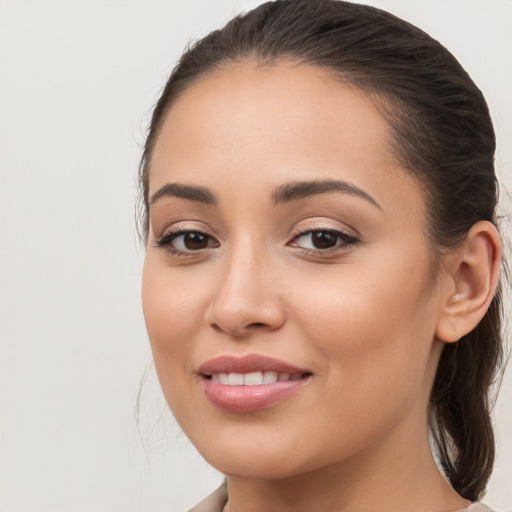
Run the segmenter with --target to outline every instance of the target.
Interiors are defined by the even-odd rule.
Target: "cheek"
[[[196,379],[192,363],[192,354],[204,314],[203,310],[205,287],[200,285],[202,280],[192,279],[186,271],[177,272],[162,263],[161,256],[152,254],[147,251],[142,282],[142,302],[145,321],[156,370],[164,396],[175,418],[185,431],[187,425],[198,423],[193,416],[193,411],[200,409],[199,397],[191,391],[191,378]]]
[[[199,286],[201,280],[192,280],[187,272],[175,272],[170,268],[166,268],[159,260],[159,255],[155,256],[148,253],[146,257],[142,282],[142,300],[144,316],[155,363],[156,368],[163,386],[167,386],[166,380],[178,380],[184,373],[191,371],[190,351],[204,315],[203,308],[206,286]]]
[[[433,335],[425,312],[431,305],[419,282],[392,280],[388,272],[373,280],[342,279],[331,279],[317,286],[310,282],[301,305],[300,329],[314,345],[313,354],[321,370],[318,381],[322,383],[322,401],[312,401],[308,413],[316,423],[314,430],[324,431],[336,447],[343,436],[352,441],[339,448],[345,455],[380,436],[402,418],[417,413],[423,419],[426,411],[432,376],[430,364]]]
[[[431,279],[428,270],[421,274],[417,268],[428,268],[428,255],[419,254],[417,258],[401,260],[396,257],[381,257],[377,263],[364,265],[364,272],[358,272],[358,265],[326,269],[301,281],[301,290],[295,290],[297,318],[301,329],[311,340],[315,340],[315,348],[329,364],[326,368],[345,382],[360,382],[359,389],[375,387],[377,395],[382,384],[377,381],[384,378],[389,385],[397,386],[406,379],[413,383],[424,375],[434,337],[436,320]]]

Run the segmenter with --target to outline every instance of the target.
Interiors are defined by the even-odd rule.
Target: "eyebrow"
[[[291,183],[279,186],[272,194],[272,200],[275,205],[301,199],[311,196],[332,192],[341,192],[359,197],[363,199],[382,210],[381,206],[377,203],[373,197],[363,190],[352,184],[343,180],[316,180],[312,181],[304,181]]]
[[[204,187],[179,184],[177,183],[168,183],[155,192],[151,197],[150,202],[151,206],[153,204],[163,197],[174,197],[186,199],[203,203],[209,205],[217,205],[217,200],[214,194],[208,189]]]
[[[272,202],[276,205],[306,198],[307,197],[333,192],[341,192],[359,197],[380,209],[382,209],[375,199],[366,192],[358,187],[350,183],[343,180],[314,180],[310,181],[303,181],[290,183],[279,186],[271,194]],[[150,204],[153,204],[163,197],[176,197],[199,202],[209,205],[218,205],[217,197],[208,188],[199,186],[187,185],[175,183],[168,183],[155,192],[151,197]]]

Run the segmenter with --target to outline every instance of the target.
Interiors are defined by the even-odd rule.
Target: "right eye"
[[[187,230],[179,230],[175,231],[171,231],[163,235],[161,239],[157,241],[158,246],[166,249],[168,252],[176,254],[187,254],[219,246],[219,243],[214,238],[207,234],[199,231]]]

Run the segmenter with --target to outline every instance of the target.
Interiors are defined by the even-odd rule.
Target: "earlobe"
[[[453,342],[457,341],[476,327],[485,314],[492,300],[497,286],[501,256],[501,243],[498,231],[494,225],[486,221],[480,221],[473,225],[461,247],[451,254],[447,279],[446,292],[436,332],[436,336],[440,341]]]

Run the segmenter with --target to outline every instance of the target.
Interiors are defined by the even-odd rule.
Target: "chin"
[[[289,446],[276,446],[276,439],[268,436],[263,441],[246,438],[237,440],[240,442],[223,443],[218,439],[207,445],[203,443],[194,443],[199,452],[209,464],[225,475],[243,478],[258,479],[279,479],[293,476],[302,473],[307,465],[300,455],[295,450],[295,457],[290,457],[294,452]]]
[[[322,453],[317,451],[313,453],[303,452],[297,449],[297,445],[291,447],[288,442],[279,446],[275,439],[268,435],[263,442],[246,439],[237,444],[215,443],[215,446],[196,446],[203,458],[212,466],[226,476],[262,480],[277,480],[290,478],[318,470],[325,466],[329,466],[344,458],[343,454],[337,453]],[[302,444],[307,448],[308,442]]]
[[[250,460],[245,459],[215,460],[208,461],[210,464],[226,476],[249,479],[262,480],[277,480],[284,479],[296,476],[305,472],[299,465],[290,464],[279,457],[277,461],[271,457],[261,457]]]

